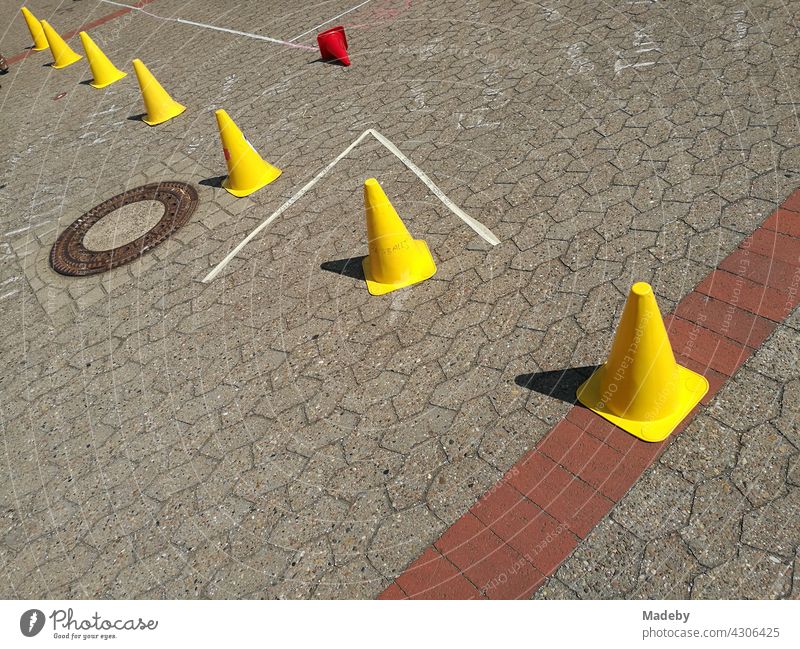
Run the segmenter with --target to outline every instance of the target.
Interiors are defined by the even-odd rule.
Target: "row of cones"
[[[709,384],[704,377],[677,364],[651,285],[640,282],[632,286],[606,363],[578,388],[577,396],[581,403],[624,430],[646,441],[657,442],[666,438],[707,393]],[[426,241],[413,239],[377,180],[371,177],[363,184],[369,253],[362,263],[368,290],[372,295],[381,295],[427,280],[436,273],[436,265]],[[235,196],[245,196],[274,181],[282,172],[262,158],[223,109],[215,112],[228,170],[223,187]],[[146,123],[153,125],[169,120],[186,110],[168,95],[139,59],[133,62],[147,109]],[[65,67],[81,59],[46,21],[37,21],[27,9],[22,8],[37,50],[51,48],[55,68]],[[84,31],[80,34],[93,74],[92,86],[102,88],[127,75],[113,65]],[[340,27],[321,35],[320,46],[323,57],[344,57],[343,63],[348,65],[346,36]]]
[[[281,170],[264,160],[256,151],[224,110],[217,110],[216,118],[228,171],[223,187],[234,196],[241,197],[249,195],[280,177]],[[133,59],[133,65],[142,94],[146,110],[143,121],[149,125],[154,126],[172,119],[185,111],[186,107],[173,99],[155,78],[140,59]],[[50,49],[54,59],[52,68],[61,69],[79,61],[82,57],[71,48],[51,25],[44,20],[39,20],[24,6],[22,12],[34,42],[34,50]],[[96,88],[104,88],[128,75],[115,66],[85,31],[79,33],[93,76],[90,85]],[[347,42],[343,27],[334,27],[318,35],[318,41],[323,59],[336,59],[346,65],[351,65],[347,53]]]

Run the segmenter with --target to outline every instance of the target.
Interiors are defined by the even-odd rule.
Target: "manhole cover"
[[[164,182],[142,186],[122,193],[98,205],[73,222],[59,237],[53,246],[50,256],[50,265],[58,273],[69,276],[85,276],[101,273],[130,262],[161,243],[188,221],[196,208],[198,201],[197,192],[191,185],[179,182]],[[108,250],[91,250],[84,246],[83,240],[90,228],[103,218],[124,206],[132,203],[151,200],[161,202],[165,207],[164,215],[156,225],[140,237],[124,245]]]

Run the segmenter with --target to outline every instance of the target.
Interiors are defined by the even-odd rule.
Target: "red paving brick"
[[[800,189],[793,192],[783,203],[780,207],[784,209],[796,212],[800,212]]]
[[[585,538],[593,528],[610,510],[614,503],[591,486],[575,477],[562,492],[555,497],[545,510],[557,520],[566,524],[578,537]]]
[[[602,441],[618,451],[625,453],[635,444],[636,438],[582,405],[576,405],[566,414],[566,419],[577,426],[582,430]]]
[[[478,599],[480,595],[476,588],[462,575],[458,569],[433,548],[430,547],[396,579],[397,584],[407,594],[410,599]]]
[[[515,471],[507,473],[507,482],[522,494],[541,507],[546,507],[556,494],[560,493],[572,480],[573,476],[551,459],[537,450],[527,454],[520,463],[514,467]]]
[[[800,261],[800,239],[771,230],[760,227],[742,242],[740,248],[766,257],[773,260],[785,262],[796,267]]]
[[[762,227],[769,230],[773,230],[794,237],[800,238],[800,213],[780,208],[774,214],[765,221]]]
[[[623,456],[620,452],[584,431],[576,425],[565,419],[560,422],[547,436],[539,447],[541,451],[589,484],[597,488],[604,482],[612,470],[616,468]]]
[[[726,375],[730,377],[751,354],[753,350],[701,326],[674,316],[666,316],[664,321],[676,355],[686,356]]]
[[[675,315],[683,319],[700,325],[737,342],[757,349],[774,329],[775,323],[721,301],[693,291],[684,298],[676,308]]]
[[[715,270],[700,283],[696,289],[699,292],[750,312],[780,323],[797,304],[797,297],[770,287],[766,287],[743,277],[737,276],[725,271]]]
[[[550,574],[577,543],[577,539],[540,507],[524,497],[507,483],[490,493],[470,510],[497,535],[527,559],[543,574]]]
[[[522,555],[507,544],[472,514],[467,513],[445,532],[435,545],[451,562],[461,569],[468,579],[489,599],[515,599],[528,597],[543,580],[545,576],[530,564]]]
[[[784,292],[792,283],[797,267],[789,263],[771,258],[747,249],[739,248],[721,262],[719,268],[735,275],[743,277],[758,284],[762,284]]]
[[[457,593],[459,597],[479,595],[471,582],[452,580],[460,569],[490,597],[511,598],[527,596],[568,557],[580,539],[584,539],[665,448],[668,441],[648,444],[628,434],[588,409],[576,404],[563,419],[457,522],[435,544],[452,560],[452,564],[430,547],[396,580],[407,593]],[[709,381],[709,392],[672,433],[677,436],[726,381],[800,301],[800,193],[799,189],[726,259],[677,305],[675,314],[664,317],[678,363],[704,375]],[[389,588],[381,597],[396,598],[402,591]],[[437,584],[437,579],[454,585]]]

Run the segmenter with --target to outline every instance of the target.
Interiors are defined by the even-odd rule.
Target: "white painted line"
[[[614,69],[616,75],[621,71],[628,68],[635,68],[646,67],[650,66],[655,65],[655,62],[646,62],[630,64],[625,64],[622,60],[618,60],[615,62]]]
[[[15,295],[19,293],[19,289],[16,289],[1,296],[0,297],[0,301],[4,300]]]
[[[497,245],[501,242],[488,228],[468,215],[450,200],[434,182],[390,141],[373,129],[368,129],[363,133],[310,181],[259,225],[201,280],[204,284],[214,280],[219,274],[238,254],[245,246],[273,221],[301,198],[339,162],[351,152],[368,134],[374,137],[416,175],[422,180],[439,200],[485,240],[492,245]]]
[[[501,242],[488,228],[468,215],[450,200],[434,182],[418,167],[409,159],[392,143],[378,132],[374,130],[370,129],[371,134],[397,157],[413,172],[423,181],[437,198],[471,228],[486,241],[492,245],[497,245]]]
[[[202,281],[206,283],[213,281],[216,277],[239,252],[256,236],[273,221],[304,195],[342,159],[347,155],[369,134],[369,130],[364,132],[317,175],[259,225],[218,264]]]
[[[371,2],[373,0],[366,0],[351,8],[308,30],[299,35],[289,39],[289,42],[293,42],[306,35],[313,32],[322,27],[350,13]]]
[[[298,44],[257,34],[250,33],[179,18],[169,17],[155,14],[142,8],[118,2],[114,0],[101,0],[102,2],[113,5],[130,9],[160,20],[169,21],[237,35],[288,46],[300,49],[315,51],[318,48]]]

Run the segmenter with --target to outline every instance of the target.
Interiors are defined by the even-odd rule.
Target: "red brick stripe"
[[[70,39],[81,31],[87,31],[129,13],[135,8],[140,8],[155,1],[156,0],[141,0],[133,4],[128,8],[122,8],[101,17],[93,21],[86,23],[75,29],[60,35],[65,40]],[[13,64],[23,60],[29,56],[35,53],[32,49],[28,49],[6,60],[8,64]]]
[[[502,479],[458,520],[378,597],[382,599],[505,599],[530,597],[634,484],[665,447],[666,443],[645,443],[578,404],[529,452],[521,458]],[[708,403],[721,387],[761,345],[778,324],[800,303],[800,192],[799,188],[752,234],[664,318],[678,362],[706,376],[711,387],[702,404]],[[679,426],[673,435],[680,434],[703,404],[699,405]]]

